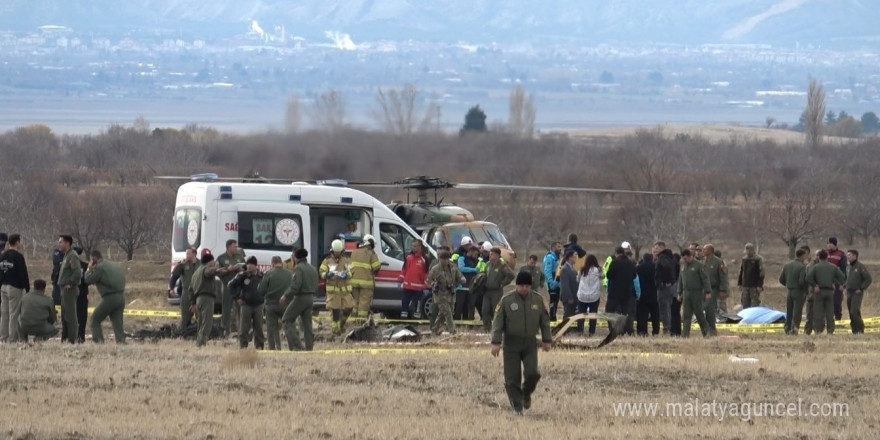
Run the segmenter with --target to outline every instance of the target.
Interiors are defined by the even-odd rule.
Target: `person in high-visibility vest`
[[[374,293],[375,283],[374,278],[381,267],[381,263],[377,255],[374,250],[375,246],[375,238],[371,235],[365,235],[360,246],[351,253],[351,276],[350,283],[352,291],[352,297],[354,301],[354,315],[361,317],[366,317],[369,313],[372,300]]]

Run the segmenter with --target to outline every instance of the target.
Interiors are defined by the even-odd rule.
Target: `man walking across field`
[[[195,313],[198,325],[198,330],[196,342],[197,347],[206,345],[207,340],[210,335],[213,324],[213,319],[214,303],[217,298],[217,294],[224,290],[215,288],[215,278],[217,271],[213,255],[209,252],[202,251],[201,264],[195,271],[193,275],[191,284],[193,292],[190,305],[190,310]]]
[[[223,290],[221,299],[221,325],[224,332],[224,336],[228,337],[230,333],[236,331],[238,326],[238,318],[240,306],[234,300],[228,286],[237,273],[244,270],[246,257],[243,251],[238,248],[238,241],[231,239],[226,241],[226,252],[217,257],[216,261],[217,269],[217,274],[220,278]]]
[[[22,298],[24,294],[30,290],[30,283],[27,266],[24,257],[21,252],[21,236],[17,234],[10,234],[5,248],[0,257],[0,279],[2,279],[0,290],[0,341],[7,342],[16,342],[20,339],[19,330],[19,319]]]
[[[317,270],[307,262],[308,250],[299,248],[295,253],[296,263],[292,280],[289,287],[280,300],[280,305],[286,307],[282,320],[284,330],[290,350],[305,350],[309,351],[313,350],[314,339],[312,327],[312,312],[314,297],[319,287],[319,275]],[[304,344],[300,340],[295,325],[296,318],[299,317],[303,326]]]
[[[743,310],[744,309],[761,305],[760,296],[763,291],[763,284],[765,274],[762,257],[756,254],[755,246],[750,243],[746,243],[745,248],[746,254],[742,260],[737,284],[741,289],[741,302]]]
[[[504,296],[497,305],[492,323],[491,338],[491,354],[497,357],[503,346],[503,361],[506,392],[513,410],[518,415],[531,407],[531,396],[536,388],[541,376],[538,370],[537,353],[538,346],[535,336],[540,330],[543,351],[550,351],[552,344],[549,315],[542,298],[531,290],[532,278],[528,272],[520,272],[516,277],[515,293]]]
[[[716,333],[716,315],[718,307],[717,305],[720,296],[725,295],[728,290],[729,281],[727,274],[727,268],[723,260],[715,255],[715,249],[713,244],[706,244],[703,248],[703,264],[711,286],[711,296],[704,302],[704,313],[708,326],[710,335],[714,336]]]
[[[79,259],[73,249],[73,238],[69,235],[59,235],[58,245],[59,249],[64,255],[59,271],[58,280],[58,284],[61,288],[62,306],[62,317],[66,324],[68,329],[68,341],[73,344],[77,341],[78,320],[76,307],[79,291],[78,287],[81,281],[83,274]]]
[[[91,252],[91,257],[85,275],[85,282],[90,285],[95,285],[101,297],[101,301],[92,313],[91,327],[93,342],[98,343],[104,343],[103,333],[101,326],[102,322],[109,316],[114,332],[116,343],[121,344],[125,343],[125,335],[123,325],[123,319],[125,304],[124,292],[126,283],[125,272],[119,264],[104,260],[100,251],[95,250]]]
[[[813,314],[813,329],[817,335],[827,328],[828,334],[833,334],[835,326],[835,322],[833,312],[833,298],[835,285],[841,285],[845,283],[845,277],[838,267],[827,262],[828,253],[824,250],[819,250],[819,263],[813,266],[808,272],[806,276],[807,284],[812,288],[814,297]]]
[[[263,296],[265,301],[265,314],[268,345],[269,350],[281,350],[280,339],[280,323],[286,309],[280,303],[282,295],[289,289],[293,276],[293,272],[285,267],[280,256],[272,256],[272,268],[263,276],[258,288],[259,294]]]
[[[793,335],[797,335],[799,330],[800,323],[807,292],[805,259],[808,254],[806,250],[802,248],[796,251],[796,258],[787,263],[783,268],[779,277],[779,282],[788,289],[786,304],[786,316],[784,329],[786,334]]]
[[[696,316],[701,332],[705,336],[714,336],[714,333],[707,323],[704,313],[704,301],[711,298],[711,285],[703,263],[697,261],[689,249],[684,249],[682,253],[682,265],[679,279],[678,296],[683,305],[682,324],[682,338],[688,338],[691,330],[691,317]]]
[[[456,265],[451,264],[449,251],[444,250],[438,253],[438,263],[433,266],[430,270],[427,279],[427,283],[432,289],[433,302],[437,308],[437,316],[432,325],[431,329],[434,334],[440,334],[441,324],[445,324],[446,330],[450,333],[454,333],[454,326],[452,316],[452,310],[455,292],[458,284],[466,281]]]
[[[192,277],[195,271],[200,265],[197,255],[196,249],[190,247],[186,249],[186,255],[184,260],[175,265],[169,281],[169,296],[175,294],[176,284],[179,280],[181,284],[180,303],[181,322],[180,329],[185,331],[191,324],[192,313],[189,311],[192,295],[191,287],[192,281]]]
[[[382,266],[375,251],[375,238],[369,234],[364,236],[361,245],[351,253],[351,278],[350,282],[354,304],[354,314],[359,317],[367,317],[369,313],[374,293],[375,283],[374,278]]]
[[[849,264],[847,268],[846,283],[846,302],[851,323],[851,330],[853,334],[864,333],[864,324],[861,315],[861,305],[865,294],[865,290],[871,285],[872,279],[870,274],[864,265],[858,259],[859,253],[855,248],[847,251],[847,259]]]

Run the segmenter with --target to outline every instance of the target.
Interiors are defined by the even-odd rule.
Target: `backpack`
[[[486,290],[486,279],[487,277],[485,272],[481,272],[474,277],[471,281],[469,289],[472,294],[477,295],[484,294]]]

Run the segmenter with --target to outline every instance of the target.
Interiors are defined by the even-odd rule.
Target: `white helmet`
[[[372,235],[368,234],[363,237],[362,242],[363,246],[368,246],[375,247],[375,239]]]
[[[331,247],[332,251],[338,253],[342,252],[344,249],[344,242],[341,240],[337,239],[332,242]]]
[[[462,247],[466,245],[470,245],[474,242],[473,241],[469,236],[465,236],[463,237],[462,238],[460,244]]]
[[[489,241],[485,241],[482,245],[482,250],[486,252],[492,251],[491,250],[493,246]]]
[[[631,244],[627,241],[625,241],[621,243],[621,247],[625,249],[631,249]]]

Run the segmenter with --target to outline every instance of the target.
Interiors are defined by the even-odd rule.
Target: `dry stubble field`
[[[203,439],[296,438],[346,439],[627,438],[875,438],[880,421],[876,406],[880,388],[876,366],[880,361],[877,334],[820,336],[745,335],[708,340],[622,338],[600,351],[556,350],[540,356],[541,380],[532,410],[520,418],[510,414],[503,389],[500,360],[490,357],[485,335],[466,333],[444,341],[432,340],[419,347],[348,345],[329,341],[319,343],[313,353],[269,353],[237,350],[235,341],[216,342],[197,351],[190,342],[170,341],[67,347],[56,341],[30,346],[0,344],[3,373],[0,379],[0,423],[7,438],[136,438]],[[846,403],[849,415],[841,417],[723,415],[718,412],[678,417],[664,414],[667,402],[691,405],[704,404],[795,403],[807,411],[812,403]],[[129,280],[135,308],[160,307],[163,301],[156,296],[166,265],[135,263]],[[659,402],[658,416],[615,415],[614,404]],[[127,319],[128,329],[159,325],[167,320]],[[757,358],[757,363],[730,362],[731,355]]]

